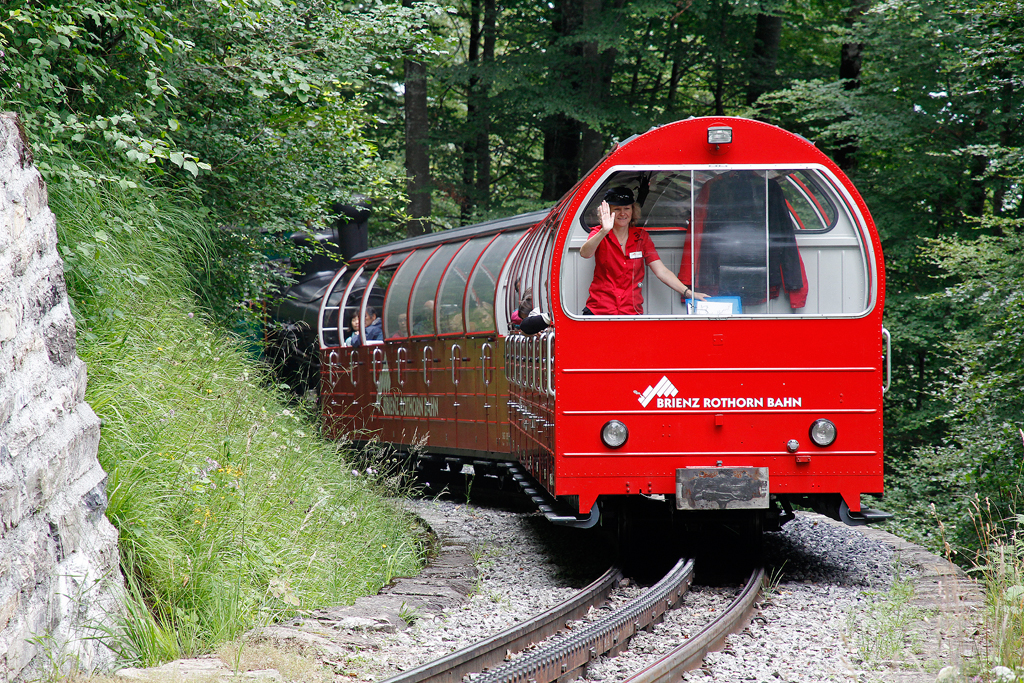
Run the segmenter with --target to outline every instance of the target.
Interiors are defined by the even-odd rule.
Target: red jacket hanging
[[[761,272],[760,281],[764,282],[764,258],[750,257],[754,240],[763,245],[764,206],[768,209],[768,262],[767,266],[768,298],[777,298],[783,287],[789,294],[791,307],[795,309],[805,307],[808,291],[806,271],[796,243],[794,227],[781,185],[774,178],[767,181],[768,196],[765,200],[763,177],[751,171],[738,171],[719,175],[705,182],[698,195],[689,239],[685,242],[679,277],[683,283],[712,295],[742,293],[745,303],[756,304],[765,302],[764,287],[744,289],[734,282],[722,282],[722,274],[738,274],[750,281],[750,273]],[[718,248],[708,248],[705,242],[710,239],[732,248],[731,252]],[[691,263],[697,271],[691,273]],[[725,240],[726,229],[731,231]]]

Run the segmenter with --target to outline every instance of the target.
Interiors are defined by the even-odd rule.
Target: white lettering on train
[[[657,398],[657,408],[699,408],[700,399],[696,397],[689,398],[678,397],[674,398]]]
[[[645,408],[654,408],[666,410],[681,409],[742,409],[771,408],[802,408],[802,397],[688,397],[678,396],[679,391],[667,376],[663,376],[657,383],[650,385],[642,392],[636,390],[632,392],[638,396],[639,403]]]
[[[436,397],[429,397],[410,395],[405,396],[389,394],[378,398],[379,411],[385,415],[396,415],[406,417],[436,417],[438,413],[438,401]]]
[[[781,407],[786,408],[801,407],[802,401],[802,397],[784,397],[780,398],[767,398],[767,407]]]
[[[659,397],[653,401],[653,407],[661,409],[693,409],[700,408],[723,409],[785,408],[797,408],[802,407],[802,397]]]
[[[710,408],[759,408],[765,406],[765,398],[743,397],[729,397],[715,398],[705,397],[703,407]]]

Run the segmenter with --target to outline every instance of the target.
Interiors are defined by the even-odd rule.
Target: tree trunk
[[[761,95],[774,89],[776,85],[776,71],[783,24],[783,17],[766,14],[757,14],[751,61],[747,87],[746,100],[747,105],[754,105]]]
[[[603,137],[601,132],[562,112],[544,119],[544,178],[542,199],[553,201],[558,199],[576,183],[582,170],[589,169],[603,154]],[[596,41],[579,41],[570,45],[566,52],[563,67],[553,70],[550,76],[553,86],[562,89],[571,105],[598,108],[602,106],[609,93],[615,53],[612,49],[600,54]],[[574,36],[598,19],[602,9],[601,0],[562,0],[554,25],[556,33],[564,37]],[[621,6],[623,0],[612,0],[614,5]]]
[[[643,60],[643,53],[641,52],[635,60],[630,89],[629,101],[635,102],[638,93],[640,73],[642,68]],[[649,44],[652,31],[654,26],[653,21],[649,21],[646,27],[642,41],[643,46]]]
[[[547,201],[556,201],[575,183],[579,172],[581,129],[579,122],[560,112],[544,120],[544,179],[541,198]],[[579,98],[581,85],[586,76],[582,62],[579,43],[568,45],[561,65],[556,65],[549,75],[552,86],[563,92],[571,108],[573,100]],[[557,36],[568,38],[579,31],[584,21],[584,5],[587,0],[563,0],[557,2],[553,27]]]
[[[986,192],[986,184],[982,179],[989,165],[989,158],[983,154],[972,154],[968,167],[970,171],[966,181],[968,185],[968,189],[962,193],[964,205],[964,211],[968,216],[979,217],[985,214]],[[984,115],[979,115],[975,120],[972,127],[973,136],[975,140],[982,139],[989,129],[989,124]]]
[[[850,91],[860,87],[861,57],[864,47],[864,43],[843,43],[841,48],[839,77],[846,81],[844,87]],[[845,18],[846,29],[852,29],[859,21],[870,5],[869,0],[854,0]]]
[[[578,181],[581,137],[579,122],[563,114],[559,113],[544,120],[544,159],[542,199],[546,201],[556,201]]]
[[[404,62],[405,93],[404,97],[407,188],[409,199],[408,212],[411,218],[407,224],[407,234],[411,237],[430,232],[431,198],[430,164],[429,153],[429,130],[426,79],[426,67],[424,63],[415,59],[415,55],[407,55]]]
[[[860,87],[861,58],[864,43],[843,43],[841,49],[839,77],[845,81],[844,88],[848,90],[856,90]],[[849,137],[840,141],[835,156],[835,161],[842,170],[849,171],[856,167],[856,156],[859,146],[854,138]],[[848,29],[853,29],[870,6],[870,0],[854,0],[845,18],[845,24]]]
[[[719,24],[718,44],[714,51],[714,84],[713,88],[714,98],[715,115],[721,116],[725,114],[724,107],[725,85],[725,60],[731,58],[727,54],[726,30],[729,17],[729,12],[724,2],[718,8],[720,17]]]
[[[477,132],[480,122],[479,99],[479,80],[481,24],[481,0],[472,0],[470,7],[470,25],[467,64],[470,74],[466,89],[467,108],[465,136],[462,143],[463,166],[462,171],[462,194],[458,199],[460,206],[460,217],[463,223],[468,223],[475,207],[475,176],[477,164],[478,142]]]
[[[477,130],[476,149],[476,188],[477,200],[484,208],[488,208],[490,203],[491,167],[491,157],[489,145],[490,117],[490,109],[489,102],[490,86],[489,78],[479,84],[478,120],[480,125]],[[495,54],[496,32],[496,0],[484,0],[482,65],[486,69],[493,66]]]
[[[678,86],[682,72],[680,68],[678,59],[672,60],[672,69],[669,81],[669,86],[666,104],[666,113],[670,114],[674,112],[675,104],[675,100],[678,90]]]

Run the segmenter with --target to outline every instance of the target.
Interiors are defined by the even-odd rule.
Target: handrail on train
[[[555,397],[555,390],[553,382],[554,363],[553,354],[553,347],[555,334],[553,330],[549,330],[546,335],[546,360],[547,382],[546,390],[549,396]]]
[[[882,333],[885,343],[885,378],[882,390],[883,395],[890,389],[892,373],[891,360],[891,336],[889,332],[886,328],[882,327]]]

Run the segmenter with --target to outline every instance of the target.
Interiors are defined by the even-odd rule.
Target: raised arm
[[[601,229],[587,240],[580,249],[580,255],[582,258],[589,259],[593,257],[599,245],[611,230],[614,224],[614,220],[611,214],[610,207],[606,201],[602,201],[601,205],[598,208],[598,214],[601,225]]]
[[[707,295],[693,290],[679,280],[677,276],[668,269],[660,259],[647,264],[656,277],[668,286],[685,297],[689,294],[694,298],[700,300],[707,298]]]

